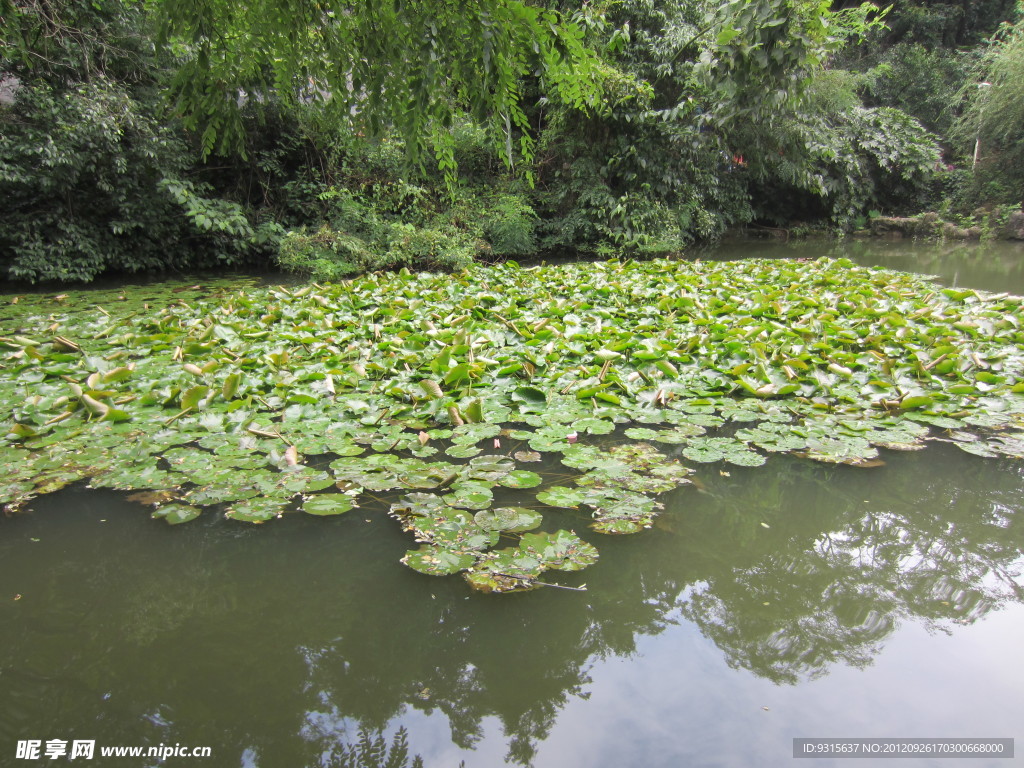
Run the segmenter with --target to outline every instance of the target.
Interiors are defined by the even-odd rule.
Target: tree
[[[467,108],[474,119],[489,127],[505,164],[532,157],[533,143],[521,101],[523,78],[536,73],[553,93],[580,108],[600,104],[600,81],[595,57],[583,43],[583,31],[569,17],[516,0],[430,0],[331,0],[297,3],[286,0],[256,0],[242,4],[225,0],[197,3],[186,0],[161,0],[155,4],[164,41],[173,44],[186,59],[170,86],[179,113],[188,127],[202,130],[204,152],[225,152],[242,147],[241,105],[273,97],[290,104],[324,102],[348,129],[378,134],[389,128],[399,132],[413,160],[432,152],[441,169],[452,172],[455,164],[447,131],[460,108]]]
[[[1015,24],[1004,26],[990,44],[976,73],[977,79],[967,84],[964,89],[967,106],[955,129],[964,146],[974,146],[982,161],[977,167],[982,182],[988,182],[986,191],[980,193],[986,202],[1021,203],[1021,185],[1024,181],[1024,18]]]
[[[542,140],[538,176],[546,244],[563,247],[608,243],[645,253],[676,252],[693,239],[713,239],[727,228],[767,214],[751,191],[768,200],[810,197],[827,199],[819,215],[846,227],[875,201],[875,190],[889,187],[889,174],[900,176],[908,159],[916,176],[922,157],[934,164],[934,152],[917,152],[916,144],[932,144],[919,126],[905,125],[898,114],[858,112],[861,99],[851,92],[846,116],[824,107],[818,84],[832,75],[828,68],[832,56],[848,41],[862,36],[878,24],[877,9],[867,4],[835,12],[818,0],[736,0],[732,2],[627,0],[608,7],[604,26],[592,32],[591,46],[622,73],[621,97],[605,111],[585,118],[552,109]],[[876,145],[891,136],[914,138],[913,146],[900,142],[893,151]],[[851,124],[866,140],[850,141]]]
[[[234,202],[207,199],[207,186],[188,179],[197,159],[178,121],[167,119],[162,84],[174,62],[153,49],[151,24],[142,4],[128,0],[0,0],[0,81],[8,82],[6,103],[0,103],[0,259],[0,269],[12,278],[34,280],[89,280],[105,270],[133,271],[235,264],[258,252],[269,236]]]

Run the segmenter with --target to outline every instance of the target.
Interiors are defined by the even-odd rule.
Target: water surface
[[[170,759],[164,765],[337,766],[366,729],[390,738],[404,727],[411,752],[430,766],[730,766],[872,766],[877,760],[791,760],[794,737],[1016,737],[1023,750],[1024,675],[1020,640],[1024,634],[1024,464],[973,457],[937,441],[922,453],[885,453],[886,466],[858,470],[775,456],[762,469],[701,465],[696,486],[670,493],[656,528],[633,537],[600,537],[570,514],[548,524],[574,527],[601,548],[599,564],[562,580],[586,592],[548,588],[526,594],[490,596],[473,593],[460,579],[423,577],[397,563],[411,542],[378,506],[323,520],[295,514],[267,526],[240,525],[206,512],[193,523],[169,528],[118,492],[73,488],[35,502],[30,512],[0,522],[0,765],[30,763],[13,759],[18,739],[95,739],[98,745],[188,745],[212,747],[212,759]],[[728,247],[721,257],[846,255],[860,262],[931,273],[957,285],[1024,293],[1024,251],[1012,245],[938,247],[852,243]],[[93,765],[158,765],[154,758],[97,758]],[[1019,759],[954,762],[971,766],[1020,764]],[[912,759],[899,766],[946,765],[949,761]]]

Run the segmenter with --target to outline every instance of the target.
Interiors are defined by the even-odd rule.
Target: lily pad
[[[200,516],[201,510],[193,506],[178,504],[165,504],[157,508],[151,515],[153,518],[165,520],[169,525],[175,525],[193,520]]]
[[[614,535],[631,535],[650,527],[651,523],[643,520],[639,520],[628,517],[613,517],[595,520],[590,527],[595,531],[599,533]]]
[[[537,494],[537,500],[542,503],[553,507],[570,508],[575,508],[585,500],[586,496],[583,491],[563,486],[552,486],[547,489]]]
[[[572,430],[578,433],[585,432],[594,435],[610,434],[615,430],[615,426],[614,422],[603,419],[595,418],[584,418],[576,421],[571,424]]]
[[[534,472],[523,470],[513,470],[499,480],[500,484],[506,487],[516,489],[523,489],[535,487],[541,484],[542,478],[540,475]]]
[[[520,462],[538,462],[542,461],[542,457],[541,453],[534,451],[519,451],[513,454],[513,455],[516,460]]]
[[[284,500],[263,497],[245,500],[232,505],[226,512],[225,516],[231,519],[259,524],[283,515]]]
[[[473,484],[462,486],[453,490],[453,492],[442,497],[450,506],[467,509],[484,509],[490,506],[493,499],[493,492],[488,487]]]
[[[307,497],[302,506],[302,510],[308,514],[320,516],[338,515],[351,510],[356,506],[352,495],[339,493],[325,493]]]
[[[517,549],[534,556],[547,568],[568,571],[577,571],[587,567],[597,561],[598,553],[596,548],[569,531],[561,530],[554,533],[546,533],[524,534]]]
[[[517,547],[493,551],[478,559],[471,569],[464,574],[465,581],[475,590],[487,593],[498,593],[526,591],[540,587],[539,577],[546,569],[537,557]]]
[[[483,529],[489,531],[519,532],[531,530],[537,527],[541,524],[543,517],[539,512],[521,507],[501,507],[496,509],[477,512],[474,518],[475,522]]]
[[[802,455],[807,458],[826,463],[842,464],[857,466],[868,464],[878,458],[878,450],[863,438],[849,437],[835,437],[821,436],[809,439],[807,447]]]
[[[454,458],[467,458],[479,455],[482,451],[482,449],[472,444],[467,445],[463,444],[456,444],[445,449],[445,454]]]
[[[706,463],[724,461],[741,466],[759,466],[765,463],[765,457],[753,451],[740,440],[729,438],[706,437],[692,439],[682,450],[683,455],[687,458],[697,462]]]
[[[930,432],[986,457],[1024,458],[1023,308],[1016,297],[941,288],[913,275],[859,267],[846,260],[687,262],[654,259],[524,269],[510,262],[451,275],[388,273],[312,288],[260,287],[249,280],[225,291],[191,290],[171,295],[151,286],[102,303],[95,293],[1,301],[6,330],[0,339],[0,416],[9,439],[0,456],[10,473],[0,486],[0,504],[9,509],[84,477],[92,486],[173,493],[161,504],[227,505],[229,516],[256,522],[276,518],[301,494],[314,510],[333,494],[405,492],[391,509],[404,527],[425,543],[476,559],[466,574],[496,591],[533,587],[547,563],[529,547],[490,557],[499,531],[485,530],[475,519],[493,520],[494,486],[503,500],[541,482],[522,465],[558,453],[571,479],[540,491],[536,502],[578,510],[597,531],[620,534],[645,529],[659,512],[655,495],[687,483],[690,470],[668,455],[747,466],[763,465],[766,453],[790,452],[820,461],[875,467],[879,449],[920,450]],[[446,449],[452,462],[428,460]]]
[[[466,569],[473,565],[476,561],[476,557],[472,554],[466,553],[459,553],[440,547],[425,544],[418,549],[408,551],[401,559],[402,563],[421,573],[435,576],[450,575]]]
[[[656,439],[660,435],[658,431],[647,428],[630,428],[625,430],[625,436],[634,440],[649,440]]]

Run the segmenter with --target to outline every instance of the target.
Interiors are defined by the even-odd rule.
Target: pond
[[[794,738],[848,737],[1020,738],[1024,696],[1020,643],[1024,627],[1024,462],[971,455],[938,441],[920,452],[883,451],[884,467],[835,466],[775,454],[760,469],[721,463],[699,464],[693,484],[662,496],[666,508],[653,528],[632,536],[601,538],[601,561],[570,582],[586,591],[550,588],[509,595],[481,595],[460,579],[429,577],[398,565],[411,542],[384,510],[368,504],[339,517],[287,516],[263,527],[204,515],[184,525],[167,526],[121,492],[73,486],[33,501],[27,513],[0,518],[0,764],[32,764],[14,757],[19,740],[95,740],[100,765],[330,766],[391,764],[437,766],[778,766],[791,762]],[[1024,293],[1024,251],[1015,246],[955,247],[852,243],[726,246],[721,258],[844,255],[860,263],[937,274],[949,285]],[[210,747],[211,758],[99,757],[100,746]],[[796,765],[875,765],[876,761],[817,758]],[[542,475],[564,471],[554,461],[533,466]],[[1009,765],[1014,760],[976,758],[969,765]],[[378,760],[358,763],[379,736]],[[899,765],[939,765],[939,759],[914,758]]]

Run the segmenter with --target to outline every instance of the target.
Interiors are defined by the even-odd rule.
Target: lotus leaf
[[[682,451],[685,457],[697,462],[706,463],[725,461],[739,465],[750,466],[756,466],[764,463],[764,457],[752,451],[740,440],[730,438],[712,437],[693,438]]]
[[[596,548],[580,539],[576,534],[563,530],[552,533],[524,534],[517,549],[534,556],[547,568],[568,571],[578,571],[596,562],[598,555]]]
[[[518,548],[508,548],[489,552],[482,557],[463,575],[470,587],[485,593],[498,593],[524,591],[539,588],[538,578],[546,569],[538,558]]]
[[[858,437],[834,436],[819,436],[810,438],[803,456],[821,462],[858,466],[869,465],[878,458],[878,452],[868,441]]]
[[[652,440],[657,438],[660,432],[647,428],[630,428],[625,430],[625,436],[634,440]]]
[[[580,432],[586,432],[590,434],[597,435],[609,434],[615,430],[615,426],[614,422],[602,419],[590,417],[574,421],[571,425],[573,431]]]
[[[454,458],[468,458],[476,456],[480,454],[482,449],[472,444],[456,444],[449,447],[445,450],[445,454]]]
[[[398,517],[406,515],[421,516],[427,516],[432,515],[444,509],[448,509],[448,505],[438,495],[423,493],[411,493],[404,496],[398,501],[392,504],[390,508],[390,515]]]
[[[584,491],[561,486],[552,486],[547,489],[537,494],[537,500],[544,504],[555,507],[570,508],[576,508],[583,502],[586,497]]]
[[[513,454],[515,459],[520,462],[538,462],[542,461],[542,457],[540,453],[535,451],[519,451]]]
[[[476,424],[466,424],[455,427],[452,431],[451,441],[457,444],[475,444],[481,440],[495,437],[501,433],[501,426],[494,424],[474,423]]]
[[[787,424],[763,423],[754,428],[737,430],[735,437],[770,452],[788,452],[801,450],[807,447],[807,439],[793,433]]]
[[[637,533],[651,526],[651,522],[644,520],[637,520],[627,517],[614,517],[612,518],[604,518],[595,520],[590,527],[595,531],[599,533],[614,535],[627,535]]]
[[[489,487],[475,483],[460,483],[458,487],[453,487],[453,492],[444,496],[443,499],[451,506],[466,509],[484,509],[490,506],[493,499],[493,493]]]
[[[973,455],[988,458],[995,458],[999,457],[1000,453],[985,442],[977,441],[955,441],[955,444],[962,450]]]
[[[439,545],[453,551],[464,552],[482,551],[496,545],[499,535],[495,530],[486,530],[476,523],[472,515],[462,510],[449,508],[440,510],[428,516],[411,516],[403,520],[403,527],[414,534],[418,541]]]
[[[199,506],[207,506],[222,503],[239,501],[257,496],[260,492],[252,487],[243,487],[234,483],[218,483],[190,489],[183,498],[191,504]]]

